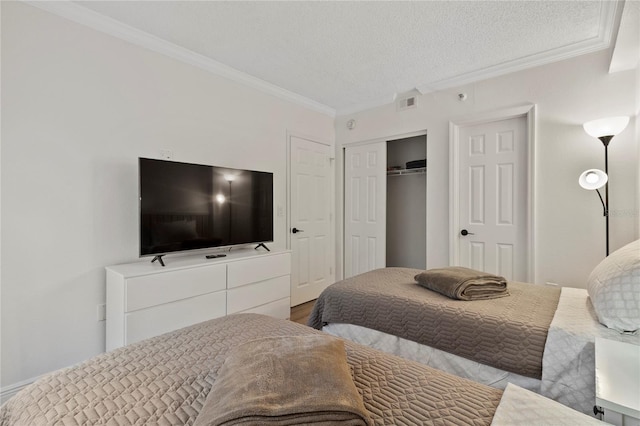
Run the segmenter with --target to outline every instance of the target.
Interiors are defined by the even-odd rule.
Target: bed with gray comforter
[[[557,307],[560,295],[560,288],[513,282],[508,283],[509,296],[494,299],[466,301],[453,299],[419,286],[414,278],[422,270],[407,268],[384,268],[358,275],[331,285],[319,296],[307,324],[319,330],[328,323],[344,323],[366,327],[422,344],[503,370],[538,379],[542,377],[542,359],[548,330]]]
[[[48,374],[22,390],[0,408],[0,426],[77,425],[140,425],[251,426],[333,425],[356,426],[383,425],[477,425],[508,426],[514,424],[576,424],[597,426],[600,422],[518,386],[510,385],[503,391],[448,374],[421,364],[323,333],[301,324],[256,314],[236,314],[192,326],[133,344],[95,357],[77,365]]]
[[[0,410],[0,425],[138,425],[142,424],[175,425],[193,425],[207,404],[207,397],[218,380],[221,369],[229,353],[239,346],[258,339],[286,336],[326,335],[303,325],[255,314],[237,314],[199,324],[102,354],[79,365],[58,371],[46,376],[24,389],[6,403]],[[345,341],[346,361],[354,383],[372,423],[382,425],[451,424],[490,425],[501,398],[502,391],[450,375],[410,361],[350,342]]]
[[[595,337],[640,345],[640,333],[621,333],[600,323],[587,290],[567,287],[562,288],[508,281],[506,289],[510,295],[487,300],[455,300],[431,290],[432,284],[423,289],[425,271],[407,268],[383,268],[349,278],[329,286],[319,297],[309,318],[308,325],[334,335],[419,362],[499,389],[506,389],[509,383],[530,390],[592,417],[595,401]],[[615,264],[615,271],[628,270]],[[457,280],[453,280],[453,289],[458,289]]]

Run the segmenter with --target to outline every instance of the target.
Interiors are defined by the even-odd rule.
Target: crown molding
[[[417,86],[416,89],[421,95],[461,86],[523,70],[567,59],[608,48],[611,44],[617,20],[619,22],[618,16],[622,13],[623,1],[612,1],[602,0],[598,35],[591,39],[561,47],[500,64],[480,70],[463,74],[450,78]],[[391,104],[395,101],[395,97],[380,97],[378,98],[337,109],[336,116],[343,116]]]
[[[252,76],[197,53],[174,44],[67,0],[63,1],[43,1],[23,0],[23,2],[30,5],[112,36],[194,66],[241,84],[332,117],[336,116],[336,110],[330,107]]]
[[[390,95],[336,109],[330,107],[247,74],[209,58],[186,49],[69,1],[46,1],[22,0],[25,3],[131,43],[205,70],[230,80],[332,117],[347,115],[391,104],[395,101],[395,97]],[[611,43],[615,27],[616,16],[620,14],[624,2],[601,0],[601,10],[598,36],[594,38],[494,66],[442,80],[417,86],[416,90],[423,95],[429,93],[464,85],[547,64],[608,48]]]
[[[615,27],[616,17],[622,11],[622,3],[618,1],[610,1],[602,0],[598,35],[591,39],[525,57],[454,77],[418,86],[417,90],[423,95],[429,93],[464,85],[547,64],[567,59],[608,48],[611,43]]]

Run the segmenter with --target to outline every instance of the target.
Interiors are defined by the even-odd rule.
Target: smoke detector
[[[346,126],[349,130],[353,130],[356,126],[356,121],[353,119],[351,119],[347,121]]]

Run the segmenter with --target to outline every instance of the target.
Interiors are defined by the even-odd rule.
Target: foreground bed
[[[229,366],[228,355],[238,348],[269,337],[324,335],[305,326],[291,322],[254,314],[237,314],[203,323],[147,340],[98,356],[79,365],[52,373],[24,389],[5,404],[0,411],[0,425],[86,425],[109,424],[117,425],[142,424],[177,425],[193,424],[212,402],[207,398],[220,381],[224,368]],[[514,416],[529,423],[544,417],[546,421],[565,419],[571,423],[578,424],[591,420],[554,402],[518,388],[508,388],[504,395],[502,391],[450,375],[414,362],[350,342],[345,342],[346,360],[355,385],[373,424],[471,424],[476,425],[513,423]]]
[[[601,324],[586,290],[509,282],[509,296],[495,299],[467,301],[455,300],[419,286],[414,278],[421,270],[406,268],[384,268],[346,279],[327,288],[318,299],[310,316],[308,325],[345,338],[417,361],[451,373],[502,389],[510,382],[551,398],[584,413],[592,414],[595,401],[595,361],[594,340],[598,337],[640,344],[640,335],[620,333]],[[613,253],[608,261],[616,271],[627,271],[637,281],[640,256],[637,241],[624,248],[623,262],[617,262]],[[637,304],[640,283],[627,284],[635,289],[620,297],[628,304]],[[616,275],[608,270],[604,275]],[[611,289],[607,297],[615,292]]]

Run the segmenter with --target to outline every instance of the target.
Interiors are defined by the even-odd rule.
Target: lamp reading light
[[[222,193],[216,195],[216,201],[221,204],[225,202],[225,197]]]
[[[589,190],[596,190],[600,188],[606,184],[608,180],[608,176],[601,170],[597,169],[590,169],[585,171],[580,175],[579,179],[579,183],[582,188]]]

